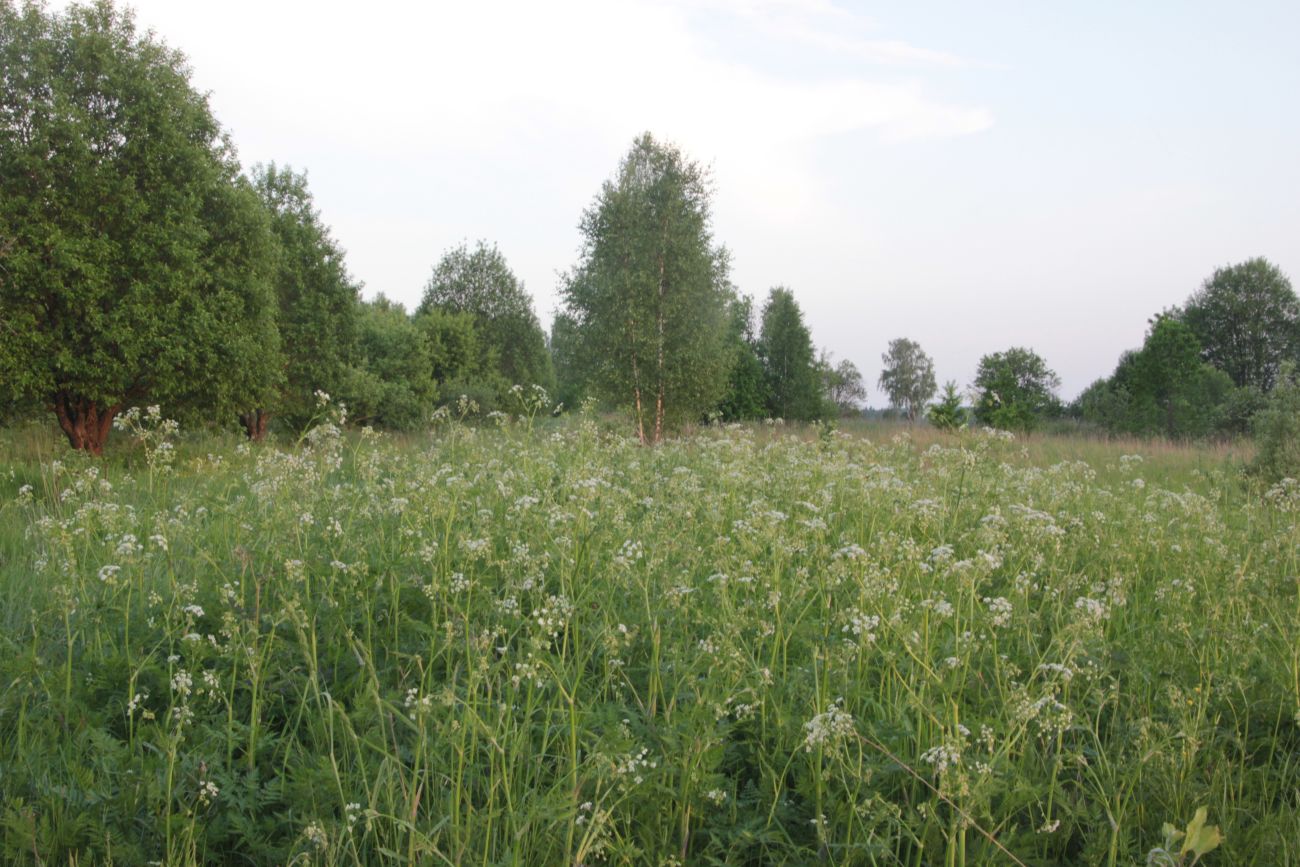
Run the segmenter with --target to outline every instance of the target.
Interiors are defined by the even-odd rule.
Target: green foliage
[[[890,342],[887,352],[882,355],[883,367],[878,384],[886,393],[893,408],[903,413],[913,423],[935,393],[937,388],[933,362],[917,342],[904,338],[898,338]]]
[[[426,335],[400,304],[390,301],[380,294],[375,300],[359,303],[356,320],[357,356],[344,384],[341,397],[355,423],[399,430],[417,429],[428,421],[437,393],[434,378],[434,358]]]
[[[320,217],[308,187],[306,175],[272,163],[253,167],[253,183],[271,218],[271,225],[279,246],[274,276],[278,305],[277,321],[284,357],[284,391],[268,408],[286,416],[291,426],[300,428],[315,411],[315,392],[340,393],[354,352],[359,287],[346,271],[344,255]]]
[[[1076,401],[1071,411],[1080,417],[1113,433],[1140,435],[1158,434],[1174,439],[1199,438],[1241,430],[1246,418],[1258,402],[1258,391],[1252,387],[1235,388],[1228,375],[1202,360],[1200,344],[1189,326],[1175,314],[1165,313],[1154,318],[1141,350],[1125,353],[1111,378],[1094,383]]]
[[[131,15],[104,3],[49,14],[39,5],[0,4],[0,246],[5,250],[0,288],[0,368],[9,397],[39,399],[53,406],[73,447],[99,452],[113,416],[129,403],[164,403],[172,413],[185,410],[220,415],[262,398],[275,385],[280,353],[274,327],[267,221],[240,176],[234,154],[203,97],[191,85],[183,56],[136,29]]]
[[[861,372],[852,361],[845,359],[836,364],[828,353],[823,351],[817,363],[818,370],[822,381],[822,391],[841,417],[858,415],[867,396],[867,391]]]
[[[1205,436],[1215,429],[1218,419],[1218,407],[1232,387],[1231,381],[1220,371],[1201,362],[1201,346],[1189,326],[1171,315],[1160,315],[1153,321],[1143,346],[1126,369],[1123,383],[1132,397],[1131,424],[1135,432],[1159,431],[1170,438]]]
[[[1271,388],[1282,363],[1288,360],[1300,361],[1300,302],[1287,277],[1273,264],[1262,258],[1255,258],[1235,265],[1219,268],[1188,301],[1181,315],[1202,344],[1205,360],[1227,373],[1238,386],[1252,386],[1266,392]]]
[[[1205,825],[1208,816],[1208,808],[1200,806],[1184,831],[1167,822],[1162,827],[1163,845],[1148,852],[1147,861],[1149,867],[1188,867],[1199,863],[1204,856],[1221,845],[1224,838],[1217,825]]]
[[[513,385],[554,387],[555,378],[545,337],[533,309],[531,300],[497,248],[480,241],[472,251],[464,243],[443,255],[426,285],[422,301],[416,312],[417,318],[435,312],[469,315],[474,328],[479,356],[472,364],[464,364],[447,380],[466,384],[473,377],[491,406],[500,404]],[[444,389],[444,399],[455,396]]]
[[[728,341],[733,355],[725,393],[717,408],[720,418],[725,421],[735,421],[760,419],[766,416],[769,403],[768,385],[759,351],[758,341],[754,333],[753,302],[749,296],[737,295],[728,302],[729,322]]]
[[[1039,355],[1027,348],[1015,348],[981,357],[974,385],[977,394],[974,410],[976,419],[983,424],[1006,430],[1032,431],[1042,420],[1058,414],[1060,405],[1055,393],[1060,384],[1059,378]]]
[[[1269,396],[1254,386],[1232,387],[1226,394],[1218,407],[1218,432],[1229,437],[1248,435],[1251,431],[1254,418],[1266,405]]]
[[[773,287],[762,311],[758,351],[763,363],[767,384],[770,416],[793,421],[810,421],[824,418],[831,413],[823,389],[823,382],[817,367],[810,331],[803,321],[802,311],[790,290],[784,287]]]
[[[1300,379],[1295,363],[1286,363],[1281,368],[1275,385],[1262,409],[1254,416],[1252,425],[1258,453],[1252,465],[1253,472],[1271,482],[1287,478],[1300,480]]]
[[[447,422],[435,436],[346,435],[328,406],[302,442],[248,449],[208,438],[176,441],[175,460],[163,460],[168,425],[147,415],[131,419],[144,453],[101,461],[12,459],[0,466],[0,856],[2,864],[437,864],[470,852],[473,864],[657,864],[669,852],[683,864],[1140,864],[1175,816],[1184,834],[1164,847],[1176,858],[1223,865],[1288,864],[1300,833],[1294,795],[1300,736],[1293,672],[1300,620],[1293,598],[1300,489],[1262,498],[1235,482],[1219,452],[1167,444],[1135,456],[1132,444],[972,434],[952,443],[919,429],[904,437],[735,425],[647,450],[584,419],[488,430]],[[15,454],[13,434],[3,433],[0,460]]]
[[[556,382],[556,402],[566,408],[573,409],[579,407],[587,395],[589,374],[585,367],[586,358],[579,344],[580,336],[577,323],[571,315],[561,309],[554,316],[548,342],[548,346]]]
[[[952,431],[965,427],[967,423],[966,414],[956,382],[951,380],[945,383],[940,400],[928,408],[927,417],[932,425],[941,430]]]
[[[727,342],[727,258],[723,249],[714,246],[710,230],[709,185],[706,171],[674,147],[657,142],[647,133],[636,140],[612,181],[607,181],[582,218],[583,249],[581,263],[569,274],[562,289],[567,314],[572,320],[583,359],[579,364],[593,395],[632,410],[639,439],[658,444],[673,427],[701,418],[723,398],[732,359]]]
[[[453,312],[440,308],[430,308],[415,315],[414,322],[424,337],[429,354],[433,379],[438,388],[438,396],[444,401],[453,399],[463,392],[455,391],[455,385],[481,381],[485,354],[475,315],[468,312]]]

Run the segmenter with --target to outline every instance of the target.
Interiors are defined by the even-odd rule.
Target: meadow
[[[474,426],[446,416],[430,435],[400,438],[344,429],[334,407],[300,441],[260,444],[182,435],[148,412],[130,418],[103,461],[61,451],[31,430],[0,439],[0,862],[16,864],[894,865],[1061,864],[1291,864],[1300,856],[1300,485],[1252,485],[1232,450],[877,428],[712,427],[652,449],[590,415],[552,422],[535,412]]]

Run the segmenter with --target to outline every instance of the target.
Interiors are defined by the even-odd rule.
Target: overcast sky
[[[934,356],[939,379],[970,383],[980,355],[1019,344],[1037,349],[1061,376],[1066,399],[1112,369],[1121,350],[1140,345],[1149,315],[1182,301],[1218,266],[1263,254],[1300,279],[1300,4],[1293,2],[928,2],[880,4],[800,0],[440,2],[415,3],[138,0],[137,18],[191,58],[196,86],[206,91],[246,165],[271,160],[307,171],[317,204],[369,296],[379,292],[414,306],[439,255],[465,239],[496,242],[531,294],[546,327],[557,303],[557,275],[577,259],[579,217],[638,133],[648,130],[714,168],[714,235],[732,251],[736,284],[761,299],[777,283],[794,289],[818,345],[857,364],[871,385],[870,403],[885,403],[874,384],[888,339],[910,336]]]

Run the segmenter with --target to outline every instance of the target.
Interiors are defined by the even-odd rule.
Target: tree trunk
[[[256,409],[239,416],[239,420],[243,424],[247,437],[251,441],[257,442],[264,439],[270,416],[270,413],[262,409]]]
[[[637,368],[636,357],[634,353],[632,360],[633,376],[633,386],[635,410],[637,429],[639,439],[641,446],[646,444],[643,403]]]
[[[663,229],[663,246],[661,246],[658,265],[658,301],[656,309],[656,364],[656,401],[654,431],[654,444],[659,444],[662,440],[664,421],[665,365],[665,332],[664,311],[666,287],[665,278],[667,235],[667,222],[665,217]]]
[[[55,394],[52,405],[60,426],[73,449],[85,451],[94,456],[101,456],[114,418],[121,408],[121,404],[104,407],[92,400],[61,391]]]
[[[640,444],[645,445],[646,441],[641,383],[637,351],[633,349],[631,356],[632,381],[637,432]],[[628,320],[628,339],[635,347],[636,331],[636,320],[633,318]]]

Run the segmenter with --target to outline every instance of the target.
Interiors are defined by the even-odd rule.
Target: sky
[[[875,384],[889,340],[909,336],[934,357],[938,379],[969,386],[982,354],[1030,346],[1060,375],[1065,400],[1112,371],[1120,352],[1141,345],[1149,316],[1184,301],[1217,267],[1264,255],[1300,282],[1300,51],[1300,3],[971,1],[850,4],[828,0],[549,0],[400,3],[137,0],[137,21],[189,56],[195,86],[205,91],[246,166],[273,161],[306,171],[319,209],[368,297],[381,293],[414,307],[439,256],[461,242],[495,242],[531,294],[545,328],[558,305],[558,275],[578,261],[580,217],[639,133],[649,131],[713,170],[713,235],[731,251],[735,285],[761,302],[775,284],[793,289],[817,345],[859,366],[875,407],[887,403]]]

